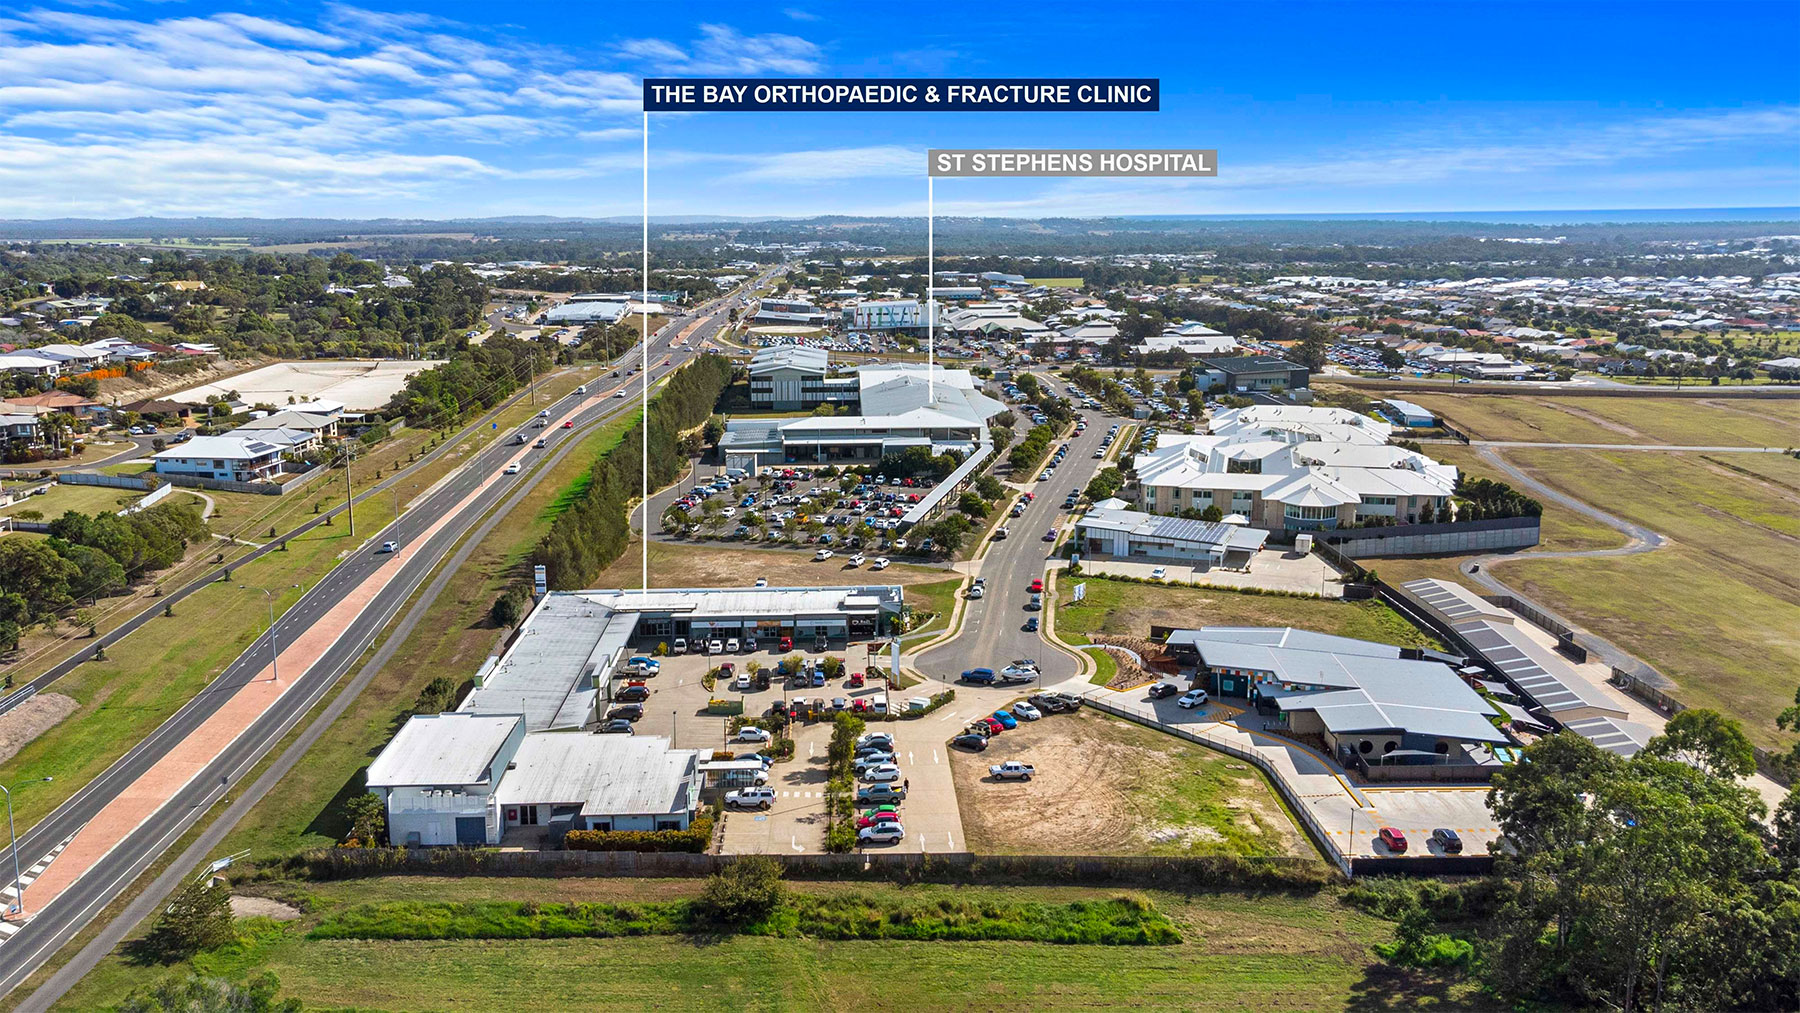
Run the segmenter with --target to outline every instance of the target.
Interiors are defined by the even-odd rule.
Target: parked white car
[[[870,569],[876,571],[883,570],[889,566],[891,561],[886,557],[877,557]]]
[[[903,775],[900,767],[896,764],[890,762],[873,765],[861,771],[859,776],[861,780],[873,783],[888,783],[900,781]]]
[[[737,653],[740,649],[740,641],[736,638],[729,638],[726,642],[725,647],[725,651],[729,653]]]
[[[746,691],[750,690],[752,683],[752,677],[747,671],[737,673],[734,679],[733,685],[735,690],[742,691]]]
[[[1036,721],[1042,717],[1042,713],[1032,704],[1022,701],[1010,706],[1010,711],[1015,717],[1030,721]]]
[[[1154,580],[1163,580],[1167,575],[1167,569],[1160,566],[1153,569],[1150,576]]]
[[[1208,693],[1203,689],[1193,689],[1179,698],[1176,706],[1186,709],[1192,709],[1206,704],[1208,700]]]
[[[754,726],[746,726],[739,731],[735,741],[747,743],[767,743],[772,741],[773,736],[768,730]]]
[[[771,807],[776,796],[774,790],[766,787],[754,787],[727,792],[725,796],[725,805],[733,807],[754,808],[766,810]]]
[[[723,645],[721,641],[717,639],[712,639],[707,642],[707,654],[718,654],[723,652]]]
[[[813,561],[825,561],[833,558],[834,552],[829,549],[820,549],[814,554]]]
[[[857,553],[850,558],[849,563],[852,567],[862,566],[865,561],[865,556],[861,553]]]
[[[898,822],[883,822],[861,829],[858,834],[859,842],[863,844],[888,843],[895,843],[905,839],[905,831],[903,825]]]

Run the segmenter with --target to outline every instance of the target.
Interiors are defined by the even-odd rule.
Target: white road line
[[[797,836],[791,834],[790,842],[794,851],[804,853],[805,848],[797,843]]]

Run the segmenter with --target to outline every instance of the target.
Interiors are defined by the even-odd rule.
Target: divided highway
[[[393,557],[374,551],[388,539],[408,548],[425,538],[350,623],[317,661],[301,673],[283,672],[291,688],[145,821],[116,842],[98,863],[53,898],[26,895],[34,915],[0,944],[0,995],[17,987],[122,892],[248,771],[347,672],[458,540],[521,484],[541,479],[542,470],[515,477],[496,474],[521,448],[498,440],[411,504],[403,515],[346,558],[278,619],[274,632],[283,644],[293,643]],[[32,865],[102,812],[264,669],[271,655],[267,630],[213,682],[160,727],[18,840],[20,866]],[[669,321],[650,341],[648,379],[653,382],[682,365],[725,323],[725,299]],[[554,446],[641,404],[638,375],[621,385],[628,397],[585,401],[571,397],[549,409],[556,425],[536,432]],[[699,321],[681,348],[669,350],[669,338]],[[620,359],[621,367],[639,363],[640,351],[636,348]],[[560,428],[565,418],[574,422],[574,430]]]

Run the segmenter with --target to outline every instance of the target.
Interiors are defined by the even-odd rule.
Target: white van
[[[584,384],[579,386],[573,391],[574,395],[584,395],[588,393],[588,386]]]

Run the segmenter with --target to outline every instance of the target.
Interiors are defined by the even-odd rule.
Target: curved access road
[[[1498,579],[1492,572],[1496,564],[1512,560],[1599,558],[1630,556],[1653,552],[1666,546],[1670,540],[1659,532],[1609,513],[1551,487],[1506,460],[1497,447],[1478,446],[1478,455],[1504,473],[1512,483],[1527,490],[1540,499],[1554,503],[1619,531],[1627,540],[1624,545],[1607,549],[1534,551],[1484,555],[1461,563],[1461,572],[1491,592],[1507,595],[1528,603],[1572,628],[1576,625]],[[1586,643],[1590,650],[1610,665],[1636,672],[1647,669],[1642,661],[1610,641],[1587,632]]]

